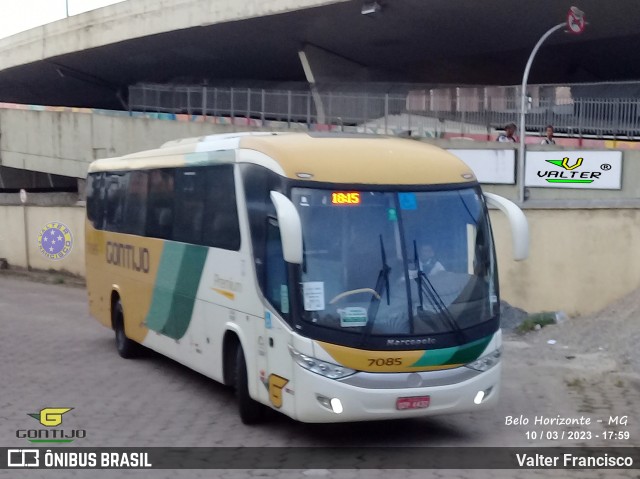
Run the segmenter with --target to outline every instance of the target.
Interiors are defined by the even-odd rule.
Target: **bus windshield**
[[[497,277],[492,239],[485,206],[479,188],[455,189],[406,192],[332,190],[304,188],[292,188],[292,199],[301,216],[304,245],[304,260],[302,266],[302,322],[335,331],[335,342],[340,343],[340,334],[358,335],[362,337],[419,336],[458,333],[496,317],[498,313]]]

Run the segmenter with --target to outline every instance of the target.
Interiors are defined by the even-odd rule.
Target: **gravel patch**
[[[514,307],[505,301],[501,301],[500,306],[500,315],[501,313],[500,324],[501,328],[506,332],[513,331],[525,320],[528,318],[528,313],[520,308]]]
[[[585,363],[585,367],[598,368],[596,357],[600,356],[614,359],[618,371],[636,374],[640,372],[640,309],[640,290],[636,290],[597,313],[586,316],[571,318],[526,334],[520,337],[531,343],[537,345],[541,350],[546,348],[555,349],[569,359],[575,359],[571,356],[591,355],[594,360],[590,365]]]

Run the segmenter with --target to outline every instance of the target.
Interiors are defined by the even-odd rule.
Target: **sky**
[[[0,39],[35,27],[61,19],[66,16],[67,8],[70,16],[126,0],[0,0]]]

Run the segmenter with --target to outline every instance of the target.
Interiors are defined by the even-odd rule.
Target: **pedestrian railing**
[[[520,98],[517,87],[449,88],[409,90],[405,93],[381,93],[329,91],[261,89],[201,86],[185,86],[146,84],[129,87],[129,109],[134,111],[229,117],[302,124],[312,128],[317,125],[330,125],[348,130],[355,129],[387,133],[405,131],[417,136],[439,136],[470,133],[491,135],[511,122],[518,123]],[[553,97],[528,97],[526,116],[527,131],[540,133],[550,123],[559,135],[571,137],[640,137],[640,98],[608,98],[574,97],[558,87],[552,89]]]

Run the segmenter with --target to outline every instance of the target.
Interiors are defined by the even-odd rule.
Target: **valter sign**
[[[534,151],[526,153],[525,180],[525,186],[531,187],[571,188],[586,189],[621,189],[622,151],[607,151],[563,150],[561,151]]]

